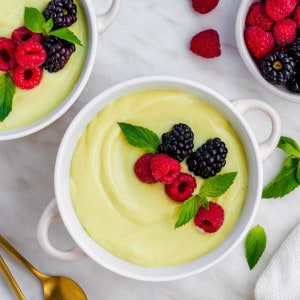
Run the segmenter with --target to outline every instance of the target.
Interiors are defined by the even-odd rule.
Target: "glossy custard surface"
[[[123,97],[105,107],[88,125],[79,140],[72,158],[70,174],[70,193],[75,211],[84,229],[98,244],[118,257],[139,265],[151,267],[163,267],[175,265],[190,261],[205,254],[219,245],[230,231],[238,219],[247,191],[247,165],[243,148],[237,135],[223,115],[210,105],[194,96],[180,91],[172,90],[146,90]],[[134,163],[145,151],[129,145],[116,122],[125,122],[146,127],[160,135],[168,130],[176,123],[182,122],[187,124],[193,129],[195,136],[195,148],[204,143],[208,138],[219,137],[225,142],[228,149],[227,162],[221,173],[237,171],[238,173],[234,183],[227,192],[217,199],[211,199],[222,205],[225,211],[225,218],[223,226],[215,234],[204,234],[197,230],[192,221],[185,225],[175,230],[174,226],[179,214],[181,204],[170,199],[164,192],[164,187],[161,183],[147,184],[140,182],[136,177],[133,170]],[[199,188],[203,183],[203,179],[197,178],[198,186],[194,192],[199,192]],[[186,162],[181,163],[183,171],[187,171]]]
[[[40,85],[30,90],[23,90],[17,87],[13,100],[13,105],[11,113],[8,116],[0,125],[0,130],[9,130],[18,128],[32,123],[42,118],[52,111],[62,102],[72,89],[78,79],[84,63],[85,58],[87,41],[88,36],[86,25],[85,15],[79,2],[76,0],[74,2],[77,6],[77,22],[73,24],[69,27],[78,37],[82,42],[84,46],[82,47],[76,45],[76,50],[72,55],[70,59],[63,69],[56,73],[50,73],[44,70],[42,80]],[[14,29],[24,25],[23,16],[25,7],[34,7],[42,12],[50,0],[12,0],[6,1],[2,0],[0,6],[0,36],[10,38]],[[0,71],[0,76],[4,73]]]

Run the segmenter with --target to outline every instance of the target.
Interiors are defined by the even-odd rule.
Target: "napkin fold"
[[[263,271],[258,280],[255,287],[255,300],[300,300],[300,224],[298,224],[283,242],[268,264],[265,270]]]

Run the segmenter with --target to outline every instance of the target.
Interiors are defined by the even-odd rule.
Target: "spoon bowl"
[[[39,279],[43,287],[44,299],[47,300],[87,300],[85,293],[82,289],[76,282],[69,278],[61,276],[51,276],[44,274],[39,271],[24,258],[1,234],[0,237],[0,247],[6,251],[25,267]]]

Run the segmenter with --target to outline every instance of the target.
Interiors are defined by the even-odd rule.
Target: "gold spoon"
[[[0,268],[4,276],[13,290],[20,300],[26,300],[26,299],[19,286],[15,280],[12,274],[8,268],[2,256],[0,254]]]
[[[22,264],[39,279],[43,286],[44,298],[46,300],[88,300],[84,292],[78,284],[69,278],[65,277],[57,276],[49,276],[40,272],[27,261],[2,235],[0,235],[0,246]]]

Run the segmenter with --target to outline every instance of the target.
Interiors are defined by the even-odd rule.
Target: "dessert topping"
[[[4,37],[0,37],[0,71],[5,71],[3,72],[11,71],[14,67],[16,63],[15,60],[15,54],[14,56],[16,46],[15,46],[14,42],[9,39]]]
[[[27,41],[35,41],[41,44],[43,39],[43,35],[38,33],[34,33],[24,26],[23,26],[14,30],[11,37],[13,42],[18,45],[20,43]]]
[[[12,75],[13,80],[16,86],[21,88],[24,89],[32,89],[40,84],[42,77],[42,69],[41,67],[27,68],[23,68],[22,66],[18,65],[18,66],[14,68]]]
[[[155,154],[151,153],[147,153],[143,155],[135,162],[134,169],[135,174],[138,178],[141,181],[149,184],[157,182],[157,181],[154,177],[150,168],[150,163]]]

